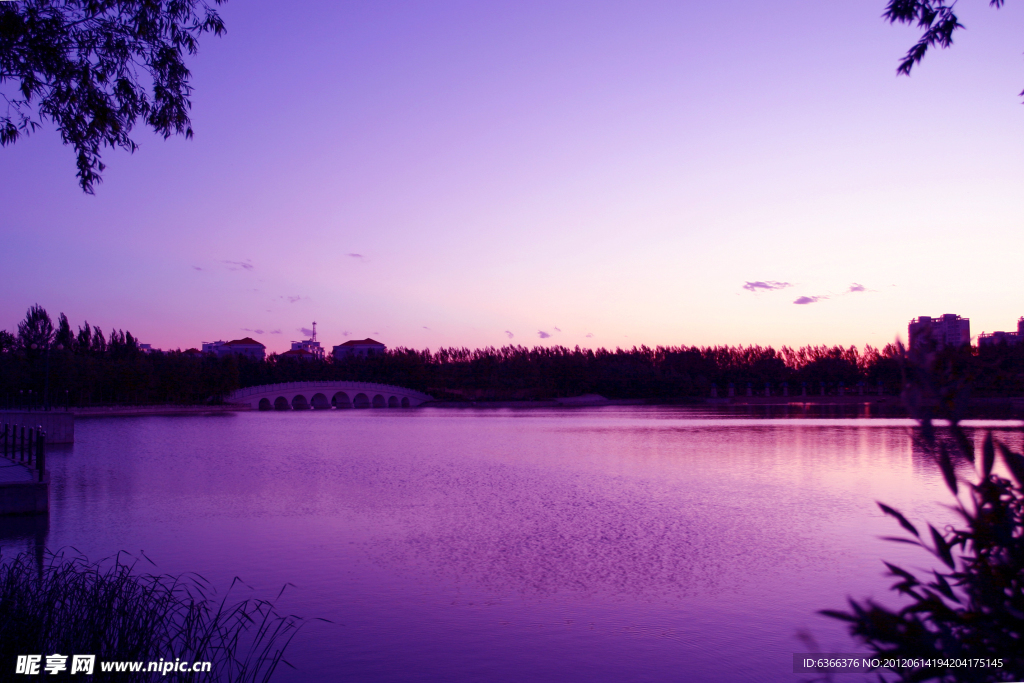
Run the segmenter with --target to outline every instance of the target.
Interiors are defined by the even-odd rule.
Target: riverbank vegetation
[[[93,563],[80,556],[68,557],[60,553],[37,557],[32,552],[0,558],[0,647],[7,672],[15,671],[17,655],[42,655],[39,674],[47,663],[47,656],[56,653],[66,656],[66,672],[72,672],[72,655],[95,655],[94,671],[87,671],[102,679],[101,661],[145,662],[142,673],[119,673],[116,680],[133,681],[166,680],[167,671],[145,672],[149,662],[185,663],[210,662],[210,672],[183,673],[179,667],[173,668],[175,680],[253,683],[270,680],[301,623],[297,618],[278,616],[269,600],[249,599],[230,604],[225,596],[218,600],[206,582],[198,576],[149,575],[137,571],[137,563],[124,563],[122,554],[110,562]]]
[[[799,348],[760,346],[689,346],[600,349],[509,346],[483,349],[443,348],[432,351],[397,347],[378,357],[316,360],[299,360],[273,355],[260,362],[237,356],[218,358],[195,349],[145,353],[129,331],[103,330],[86,322],[74,329],[62,313],[54,324],[44,309],[33,306],[15,333],[0,332],[0,400],[5,405],[44,404],[44,393],[52,405],[145,404],[196,404],[217,402],[237,388],[277,382],[321,380],[349,380],[387,383],[424,391],[442,400],[526,400],[596,393],[610,398],[677,399],[727,396],[731,385],[737,396],[782,393],[815,395],[848,393],[899,395],[903,385],[899,347],[807,346]],[[950,349],[945,352],[945,363],[970,383],[974,397],[1024,396],[1024,346]]]

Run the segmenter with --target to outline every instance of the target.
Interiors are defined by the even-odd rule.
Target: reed
[[[15,671],[15,657],[20,654],[96,654],[96,674],[100,680],[100,660],[140,661],[211,661],[213,673],[176,673],[176,679],[251,683],[268,681],[282,662],[285,650],[303,622],[298,617],[278,615],[271,601],[260,599],[229,600],[238,578],[221,598],[200,575],[157,575],[138,572],[138,560],[121,553],[111,560],[94,564],[82,556],[69,556],[60,551],[40,558],[28,552],[0,560],[0,667],[5,676]],[[158,673],[116,673],[118,681],[151,681],[167,679]]]

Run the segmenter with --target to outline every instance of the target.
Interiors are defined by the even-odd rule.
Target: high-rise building
[[[994,346],[1003,344],[1009,346],[1016,345],[1024,342],[1024,316],[1018,319],[1017,332],[1011,332],[997,331],[990,333],[982,333],[978,338],[978,346]]]
[[[908,328],[909,348],[919,348],[926,344],[932,345],[936,348],[942,348],[946,346],[952,346],[956,347],[970,344],[970,323],[968,318],[963,318],[955,314],[945,314],[939,317],[921,316],[910,321]]]

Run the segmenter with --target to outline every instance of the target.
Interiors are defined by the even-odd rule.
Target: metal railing
[[[0,410],[16,412],[54,412],[59,411],[68,412],[70,408],[70,394],[66,390],[63,397],[51,395],[47,393],[20,390],[16,394],[8,393],[0,398]]]
[[[39,427],[33,428],[11,423],[4,423],[0,429],[0,452],[4,458],[20,464],[37,472],[39,482],[43,481],[45,473],[45,432]]]

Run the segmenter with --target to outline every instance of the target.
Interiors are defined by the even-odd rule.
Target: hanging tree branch
[[[219,36],[226,31],[219,14],[203,0],[20,0],[0,3],[0,88],[12,84],[3,94],[7,109],[0,111],[0,145],[8,145],[38,129],[45,120],[54,123],[64,142],[75,149],[80,187],[91,195],[105,167],[99,155],[102,147],[119,147],[132,152],[138,147],[129,135],[139,119],[166,138],[176,134],[191,138],[189,73],[183,57],[198,52],[198,37],[207,31]]]
[[[915,24],[923,31],[917,43],[909,49],[901,60],[897,69],[898,74],[909,75],[913,67],[920,63],[929,49],[937,45],[941,48],[947,48],[952,45],[954,32],[965,27],[959,21],[954,11],[957,1],[948,2],[944,0],[890,0],[882,17],[892,23]],[[1001,8],[1005,0],[989,0],[990,7]],[[1019,94],[1024,98],[1024,90]]]

